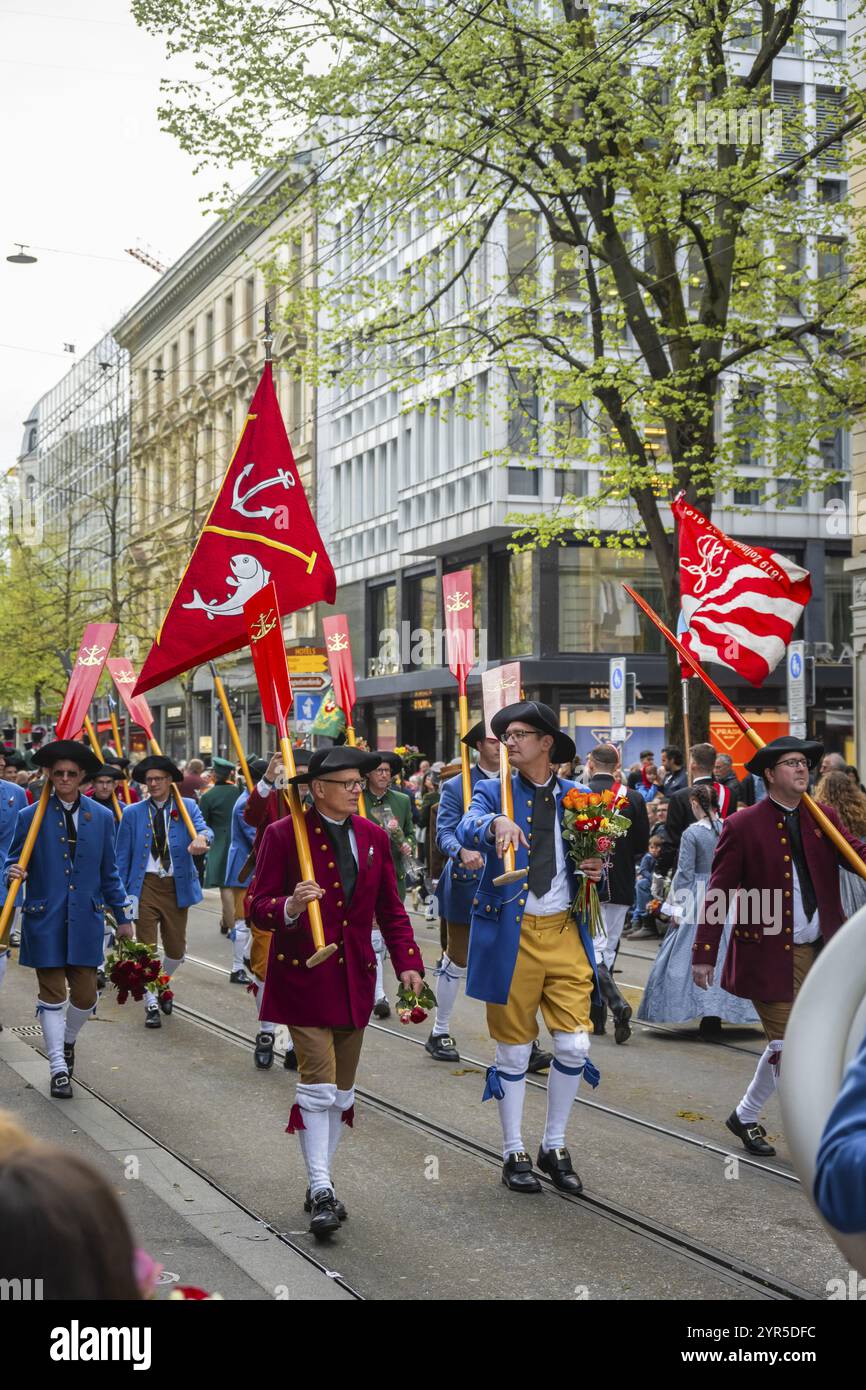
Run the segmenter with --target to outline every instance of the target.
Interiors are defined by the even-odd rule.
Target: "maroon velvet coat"
[[[768,797],[758,803],[735,812],[725,822],[713,860],[712,871],[693,949],[694,964],[715,964],[724,925],[713,905],[713,891],[720,890],[728,897],[738,888],[771,891],[773,920],[764,924],[754,921],[754,913],[745,912],[752,920],[734,923],[720,985],[736,996],[768,1002],[793,1000],[793,876],[795,871],[783,817],[778,806]],[[817,898],[821,937],[828,941],[845,920],[840,897],[839,867],[848,864],[801,803],[800,822],[804,851]],[[862,858],[866,859],[866,843],[845,831],[833,809],[823,804],[822,809]]]
[[[315,810],[306,815],[316,880],[326,893],[320,900],[326,943],[336,942],[339,950],[317,966],[307,969],[305,960],[315,952],[306,912],[291,926],[285,925],[284,904],[302,878],[295,845],[294,825],[288,816],[266,827],[257,859],[255,877],[250,893],[251,916],[256,926],[274,932],[265,987],[262,1017],[292,1027],[362,1028],[367,1024],[374,1004],[376,961],[370,938],[375,923],[381,931],[397,975],[412,969],[423,975],[422,956],[398,893],[388,833],[362,816],[351,817],[359,855],[358,875],[350,906],[346,908],[333,845]]]

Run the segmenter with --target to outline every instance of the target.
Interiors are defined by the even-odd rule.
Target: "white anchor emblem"
[[[273,486],[281,486],[285,491],[295,486],[294,475],[282,468],[278,469],[277,474],[256,484],[241,495],[240,488],[256,465],[249,462],[235,477],[231,508],[247,518],[259,518],[270,519],[277,508],[263,505],[255,509],[248,509],[246,503],[257,494]]]

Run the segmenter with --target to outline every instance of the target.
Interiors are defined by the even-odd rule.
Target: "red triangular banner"
[[[266,363],[233,457],[211,511],[132,693],[138,695],[186,670],[247,645],[248,637],[243,606],[271,581],[275,582],[280,610],[284,616],[317,601],[335,602],[336,577],[307,502],[277,401],[270,363]]]

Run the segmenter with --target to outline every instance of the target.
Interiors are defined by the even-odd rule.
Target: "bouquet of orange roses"
[[[624,792],[616,796],[611,789],[600,792],[582,792],[574,788],[566,793],[563,804],[563,835],[569,846],[569,854],[577,868],[584,859],[601,857],[607,869],[615,841],[628,831],[631,821],[623,812],[629,801]],[[572,910],[576,915],[586,915],[590,932],[594,936],[603,930],[603,919],[596,885],[582,875]]]

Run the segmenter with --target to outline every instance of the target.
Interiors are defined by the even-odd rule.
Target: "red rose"
[[[607,852],[613,847],[613,842],[611,838],[607,836],[600,836],[597,841],[597,848],[602,854]]]
[[[407,1009],[400,1010],[400,1020],[402,1024],[408,1024],[411,1020],[411,1011]]]
[[[117,998],[117,1004],[125,1004],[128,998],[128,991],[123,989],[118,991]]]
[[[410,1019],[415,1024],[423,1022],[427,1017],[427,1012],[419,1006],[417,1005],[411,1010]]]

